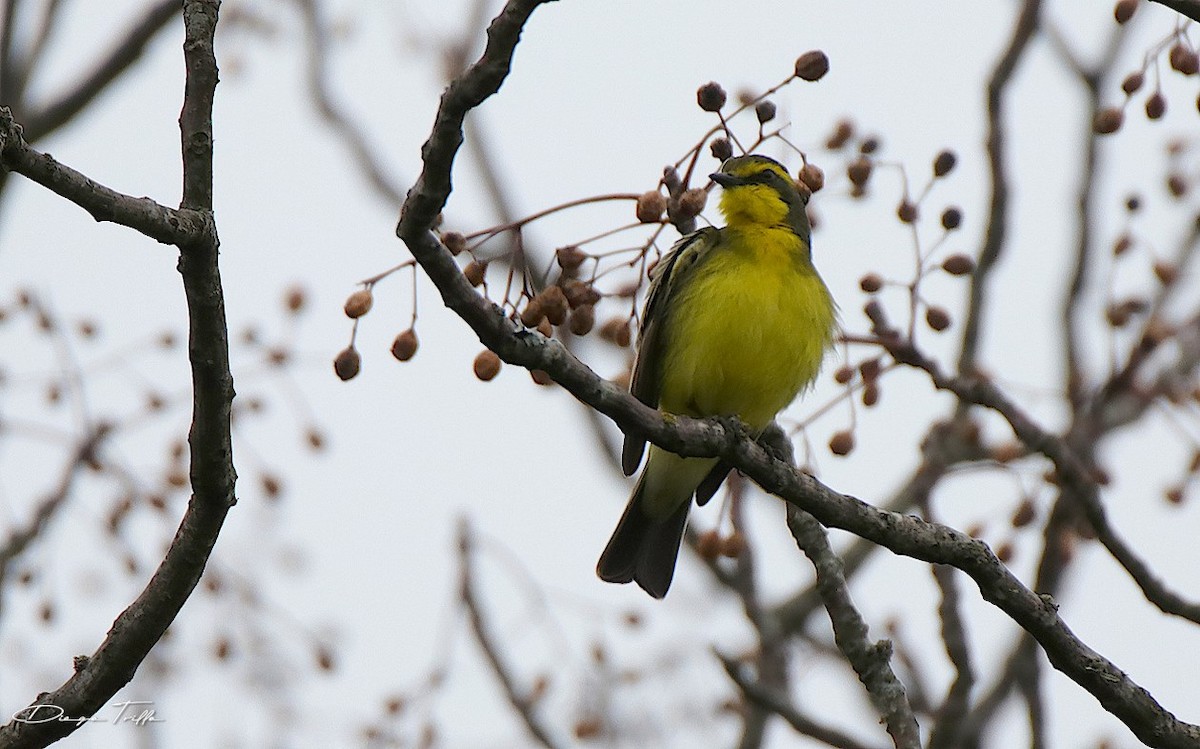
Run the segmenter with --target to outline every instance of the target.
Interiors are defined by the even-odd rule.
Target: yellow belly
[[[736,252],[727,244],[712,254],[680,293],[673,307],[665,359],[660,405],[665,411],[692,416],[736,415],[757,431],[762,429],[816,377],[832,335],[836,315],[828,291],[808,261],[803,246],[795,235],[778,229],[744,233],[736,245],[745,249]]]

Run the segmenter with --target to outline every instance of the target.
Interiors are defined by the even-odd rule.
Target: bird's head
[[[716,173],[708,176],[724,189],[718,205],[729,226],[736,228],[760,227],[765,228],[786,226],[807,242],[810,234],[810,227],[806,211],[807,195],[799,190],[795,181],[782,164],[768,157],[754,154],[728,158]]]

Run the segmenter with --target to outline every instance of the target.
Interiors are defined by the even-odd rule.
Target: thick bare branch
[[[230,421],[233,392],[223,298],[217,261],[217,237],[211,215],[212,187],[211,112],[217,73],[213,42],[220,0],[186,0],[183,6],[187,79],[181,129],[184,160],[184,205],[204,215],[205,232],[182,243],[180,267],[189,307],[190,340],[189,351],[193,382],[193,420],[190,434],[192,498],[171,546],[145,589],[113,624],[104,641],[90,657],[77,656],[74,675],[54,692],[41,694],[30,708],[51,704],[68,716],[81,717],[93,715],[129,680],[187,600],[199,580],[229,508],[235,503]],[[0,747],[44,747],[83,725],[74,721],[23,722],[15,719],[0,729]]]
[[[207,234],[207,221],[204,215],[192,211],[171,209],[145,197],[138,198],[120,193],[101,184],[29,146],[23,136],[22,127],[15,122],[10,109],[0,106],[0,163],[3,169],[19,173],[83,208],[97,221],[113,222],[133,229],[163,244],[183,245]]]
[[[1156,2],[1181,14],[1195,21],[1200,22],[1200,0],[1150,0]]]

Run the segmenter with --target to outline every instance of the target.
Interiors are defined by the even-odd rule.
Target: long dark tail
[[[653,518],[644,511],[641,500],[643,481],[639,482],[597,564],[597,574],[602,580],[615,583],[626,583],[634,581],[653,598],[660,599],[666,595],[671,583],[691,502],[685,501],[669,516],[662,519]]]

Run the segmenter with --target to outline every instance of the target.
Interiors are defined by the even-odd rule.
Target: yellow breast
[[[666,350],[660,406],[669,412],[693,416],[736,415],[756,430],[761,430],[815,378],[833,335],[836,313],[828,291],[808,259],[807,248],[797,235],[785,229],[723,229],[721,245],[714,249],[674,301]]]

